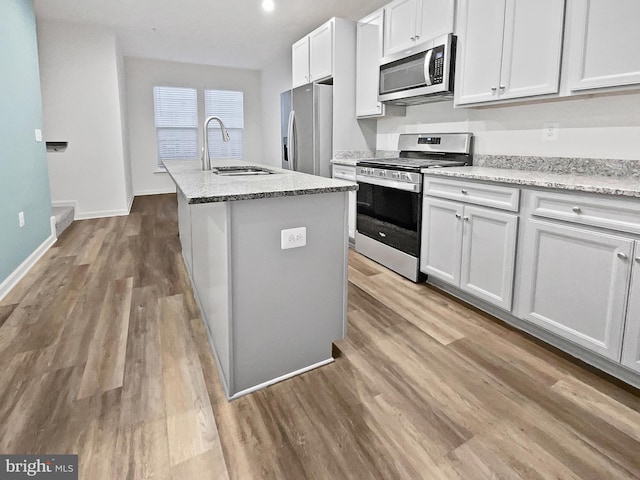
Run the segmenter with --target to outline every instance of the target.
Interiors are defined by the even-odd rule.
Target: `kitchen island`
[[[184,258],[217,362],[227,397],[232,399],[333,361],[332,343],[346,334],[347,275],[347,193],[358,188],[356,184],[269,167],[256,167],[267,171],[252,175],[225,175],[224,169],[258,165],[234,160],[213,160],[213,170],[220,169],[222,175],[202,170],[198,161],[164,161],[165,167],[177,186],[179,230]]]

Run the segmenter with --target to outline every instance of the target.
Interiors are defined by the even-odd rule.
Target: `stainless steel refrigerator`
[[[333,119],[333,89],[332,85],[307,84],[281,94],[281,124],[282,168],[327,177],[331,177],[331,171]]]

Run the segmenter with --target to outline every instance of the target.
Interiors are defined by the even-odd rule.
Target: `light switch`
[[[42,130],[40,129],[35,129],[35,139],[37,142],[41,142],[43,141]]]

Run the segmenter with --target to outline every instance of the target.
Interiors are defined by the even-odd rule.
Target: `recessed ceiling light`
[[[265,11],[270,12],[274,10],[274,1],[272,0],[263,0],[262,5],[262,7]]]

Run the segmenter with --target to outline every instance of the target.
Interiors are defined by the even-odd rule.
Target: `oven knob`
[[[392,174],[392,178],[399,179],[401,178],[401,173],[399,172],[393,172]]]
[[[386,176],[386,171],[382,170],[381,169],[378,173],[378,175],[383,177]]]

